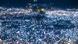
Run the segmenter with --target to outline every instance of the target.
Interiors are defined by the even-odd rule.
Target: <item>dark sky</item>
[[[52,4],[52,6],[60,7],[60,8],[64,7],[69,8],[67,7],[74,8],[78,8],[78,0],[38,0],[37,2],[33,2],[33,0],[0,0],[0,6],[4,6],[9,7],[13,6],[14,7],[23,7],[27,5],[29,4],[27,3],[31,3],[34,4],[32,3],[40,4],[38,3],[43,4],[45,3],[46,4]]]

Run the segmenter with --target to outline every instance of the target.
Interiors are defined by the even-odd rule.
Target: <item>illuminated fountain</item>
[[[19,44],[78,44],[77,42],[78,40],[78,16],[77,18],[78,14],[78,11],[74,11],[60,10],[46,10],[42,8],[38,8],[34,10],[32,9],[15,8],[4,8],[4,10],[2,6],[2,9],[0,8],[1,9],[0,14],[0,30],[1,28],[0,33],[0,37],[1,41],[2,41],[8,44],[8,43]],[[38,15],[42,15],[45,17],[40,16],[36,16]],[[40,19],[37,19],[38,18]]]

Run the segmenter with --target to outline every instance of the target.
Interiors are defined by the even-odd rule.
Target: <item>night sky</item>
[[[28,5],[29,3],[33,4],[33,3],[37,4],[41,3],[39,4],[45,4],[49,5],[52,4],[50,5],[58,8],[78,8],[78,0],[37,0],[35,3],[34,0],[0,0],[0,6],[11,7],[24,7]]]

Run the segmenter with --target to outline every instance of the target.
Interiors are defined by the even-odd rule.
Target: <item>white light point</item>
[[[42,39],[37,39],[40,41],[42,41]]]

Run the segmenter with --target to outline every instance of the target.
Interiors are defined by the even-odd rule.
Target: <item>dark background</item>
[[[24,7],[28,5],[29,3],[34,4],[34,3],[37,4],[43,4],[50,5],[54,7],[61,8],[78,8],[78,0],[39,0],[36,2],[35,2],[32,0],[0,0],[0,6],[11,7]]]

